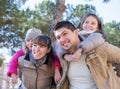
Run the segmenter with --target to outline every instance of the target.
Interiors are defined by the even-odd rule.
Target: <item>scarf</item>
[[[83,31],[79,31],[79,35],[83,40],[87,37],[92,33],[96,32],[96,30],[81,30]]]

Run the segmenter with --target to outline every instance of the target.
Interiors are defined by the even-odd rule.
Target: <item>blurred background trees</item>
[[[0,0],[0,47],[6,47],[6,48],[14,50],[15,48],[19,48],[21,47],[21,43],[24,39],[25,34],[28,29],[33,27],[41,29],[43,33],[44,33],[48,34],[50,27],[50,25],[53,19],[55,13],[54,11],[56,3],[55,3],[50,0],[43,0],[42,3],[40,3],[33,9],[32,10],[28,8],[24,9],[21,9],[21,5],[22,7],[26,1],[27,0]],[[65,8],[66,8],[65,11],[62,16],[62,20],[68,20],[73,23],[77,26],[79,21],[80,21],[81,17],[88,12],[97,13],[96,9],[94,6],[90,5],[85,5],[79,4],[75,7],[72,6],[74,5],[67,4]],[[111,43],[120,47],[120,41],[119,36],[120,38],[120,23],[115,21],[107,23],[104,24],[104,29],[107,36],[107,41]],[[102,21],[105,18],[101,18]],[[107,1],[109,0],[104,0]]]
[[[3,62],[5,58],[1,55],[0,56],[0,67],[1,67]]]
[[[107,41],[114,45],[118,46],[119,48],[120,46],[120,22],[112,21],[111,23],[107,23],[104,25],[104,29],[107,39]]]

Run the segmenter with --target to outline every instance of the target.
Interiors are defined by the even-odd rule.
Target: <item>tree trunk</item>
[[[65,6],[65,0],[56,0],[56,5],[55,6],[53,19],[50,25],[49,32],[49,34],[52,40],[54,40],[53,31],[54,26],[59,22],[62,20],[63,12],[64,12],[66,7]]]

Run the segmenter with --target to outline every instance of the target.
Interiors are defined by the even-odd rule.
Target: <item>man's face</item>
[[[78,42],[76,42],[78,38],[78,31],[76,30],[72,32],[72,31],[67,28],[61,28],[55,31],[54,32],[56,38],[60,46],[66,50],[72,50],[70,49],[74,48],[75,45],[76,47],[76,43]]]

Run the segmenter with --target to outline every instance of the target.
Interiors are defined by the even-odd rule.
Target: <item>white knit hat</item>
[[[32,28],[28,30],[25,37],[25,40],[32,39],[33,39],[42,34],[41,30],[40,29]]]

